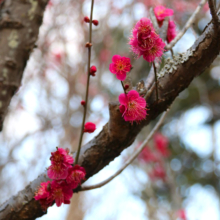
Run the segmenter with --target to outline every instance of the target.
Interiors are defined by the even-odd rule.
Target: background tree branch
[[[0,131],[2,130],[4,118],[6,114],[11,99],[20,86],[23,73],[25,67],[31,53],[34,48],[38,37],[39,29],[42,23],[43,15],[45,8],[47,4],[48,0],[5,0],[1,6],[0,17],[0,84]]]

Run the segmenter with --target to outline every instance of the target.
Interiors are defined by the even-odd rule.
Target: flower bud
[[[96,66],[91,66],[90,69],[90,75],[95,76],[95,74],[97,70]]]
[[[96,129],[96,125],[95,124],[91,122],[87,122],[84,127],[84,132],[93,133]]]
[[[98,26],[99,23],[98,20],[93,20],[92,23],[96,26]]]
[[[87,103],[83,100],[81,102],[82,107],[83,106]]]
[[[84,22],[89,23],[90,21],[90,20],[88,16],[85,16],[84,18]]]

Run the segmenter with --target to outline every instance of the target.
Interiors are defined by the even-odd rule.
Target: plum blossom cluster
[[[153,167],[153,168],[149,175],[152,180],[162,179],[161,180],[165,181],[166,176],[166,172],[164,168],[164,163],[163,159],[168,157],[170,154],[170,152],[168,148],[169,144],[168,138],[159,133],[156,134],[155,134],[153,139],[154,147],[154,151],[149,148],[150,147],[145,147],[142,151],[138,158],[140,162],[145,163],[152,163]]]
[[[43,210],[45,210],[49,207],[53,205],[54,201],[58,207],[63,203],[66,204],[70,204],[70,200],[73,194],[73,189],[77,188],[85,178],[86,173],[84,168],[77,165],[73,165],[74,159],[69,155],[69,151],[62,148],[57,148],[56,152],[52,152],[50,158],[51,162],[51,166],[48,168],[47,173],[49,178],[53,180],[50,181],[42,182],[38,190],[35,194],[35,200],[39,200]]]
[[[173,10],[168,8],[165,8],[165,7],[161,5],[154,8],[155,17],[156,16],[159,27],[161,27],[163,24],[165,18],[168,17],[172,16],[173,14]],[[168,23],[167,36],[167,42],[170,43],[176,36],[176,26],[174,22],[175,21],[173,21],[169,19]]]
[[[129,88],[129,84],[122,87],[124,87],[125,93],[120,94],[119,97],[120,106],[119,108],[125,121],[128,121],[132,123],[135,122],[133,121],[138,122],[144,119],[146,119],[145,118],[147,114],[146,110],[147,103],[146,105],[146,100],[142,97],[141,97],[137,91],[133,90],[132,90],[127,93],[126,94],[126,90]],[[116,74],[116,78],[122,81],[126,80],[126,73],[130,71],[132,67],[130,60],[130,58],[126,57],[122,57],[119,55],[114,55],[112,58],[112,62],[109,66],[109,70],[114,74]]]
[[[155,31],[151,22],[150,19],[146,18],[141,18],[136,24],[132,31],[132,35],[130,38],[129,45],[131,46],[131,50],[136,54],[138,58],[142,56],[146,61],[151,62],[155,61],[155,59],[160,59],[163,54],[165,44],[159,36]]]

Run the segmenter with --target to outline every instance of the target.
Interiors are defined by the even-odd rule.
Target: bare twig
[[[159,26],[155,15],[154,12],[153,8],[150,8],[150,17],[153,24],[153,26],[156,32],[159,33]]]
[[[126,90],[122,81],[121,80],[121,84],[123,88],[124,93],[126,96]]]
[[[167,17],[166,17],[163,22],[163,25],[162,26],[159,30],[159,34],[162,40],[165,42],[167,38],[167,34],[169,22],[169,18]]]
[[[84,128],[86,116],[87,111],[88,99],[89,84],[90,78],[90,72],[91,54],[91,46],[89,46],[88,49],[88,70],[86,90],[85,101],[84,110],[83,119],[81,127],[81,131],[77,153],[75,160],[75,165],[76,163],[77,165],[80,152],[83,136],[84,132]],[[91,0],[91,8],[90,17],[89,34],[89,43],[92,44],[92,24],[93,12],[94,0]]]
[[[178,34],[173,41],[172,41],[167,45],[165,47],[166,50],[170,50],[181,38],[192,24],[194,22],[197,15],[200,11],[207,1],[208,0],[201,0],[200,4],[198,6],[194,12],[188,20],[184,27]]]
[[[211,14],[213,19],[214,29],[217,30],[218,28],[218,24],[219,20],[217,14],[217,12],[215,6],[213,2],[213,0],[208,0],[208,2]]]
[[[125,163],[123,167],[119,169],[116,173],[107,179],[100,183],[90,186],[83,186],[78,190],[80,191],[84,191],[99,188],[105,185],[115,178],[117,176],[129,165],[134,161],[141,152],[146,145],[158,129],[159,129],[163,122],[165,118],[166,117],[169,110],[167,110],[167,111],[163,113],[161,117],[148,136],[147,137],[143,142],[140,147],[139,147],[131,158]]]

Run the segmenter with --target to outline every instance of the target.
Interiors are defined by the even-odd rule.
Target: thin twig
[[[156,99],[158,102],[158,84],[157,75],[157,71],[155,63],[153,61],[153,65],[155,78],[156,92]]]
[[[178,34],[175,38],[175,39],[170,42],[169,44],[165,46],[165,50],[170,50],[181,38],[192,24],[194,22],[197,15],[200,11],[207,1],[208,0],[201,0],[200,4],[198,6],[194,12],[191,16],[186,23],[184,27]]]
[[[98,184],[97,184],[90,186],[83,186],[78,190],[80,191],[84,191],[99,188],[103,186],[108,183],[121,173],[124,169],[134,161],[141,152],[158,129],[159,129],[163,122],[165,118],[166,117],[169,110],[167,110],[167,111],[163,113],[161,117],[157,123],[151,131],[149,135],[147,137],[143,142],[140,147],[139,147],[131,158],[125,163],[123,167],[119,169],[116,173],[104,181]]]
[[[169,18],[167,17],[166,17],[163,22],[163,24],[161,28],[159,30],[159,34],[161,39],[165,42],[167,39],[167,34],[169,22]]]
[[[217,30],[218,28],[218,24],[219,20],[217,14],[217,12],[215,6],[213,2],[213,0],[208,0],[208,2],[211,14],[213,19],[214,29]]]
[[[121,84],[123,88],[125,94],[126,96],[126,91],[123,83],[121,80]]]
[[[88,98],[89,86],[90,76],[90,72],[91,54],[91,46],[89,46],[88,49],[88,60],[87,81],[86,89],[85,100],[84,110],[83,119],[81,127],[81,132],[80,136],[79,143],[75,160],[75,165],[76,163],[77,165],[80,152],[83,136],[84,132],[84,128],[86,116],[87,110]],[[91,0],[91,8],[90,17],[89,34],[89,43],[93,44],[92,43],[92,24],[93,12],[94,0]]]
[[[155,15],[154,12],[153,8],[150,8],[150,17],[154,28],[157,33],[159,33],[159,26]]]

